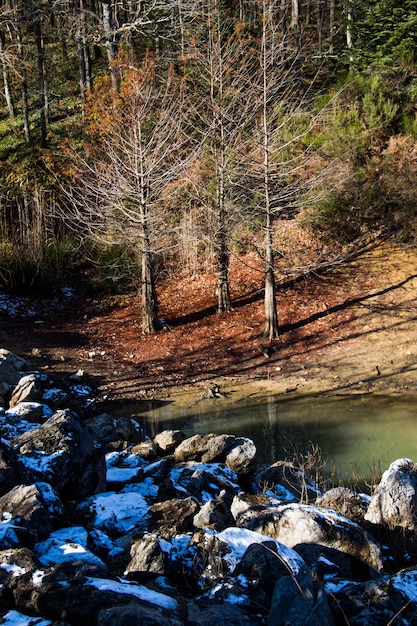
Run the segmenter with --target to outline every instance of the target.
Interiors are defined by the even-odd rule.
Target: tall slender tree
[[[131,69],[129,84],[120,86],[123,105],[113,111],[94,157],[83,161],[75,196],[65,189],[70,202],[70,212],[67,217],[89,236],[106,245],[122,243],[134,245],[140,258],[142,326],[145,335],[159,329],[155,274],[156,270],[155,260],[166,244],[168,225],[166,206],[173,193],[176,181],[184,176],[189,156],[189,137],[183,130],[183,100],[180,85],[171,72],[162,78],[158,76],[154,61],[147,59],[139,70]]]
[[[251,104],[245,96],[247,78],[249,51],[245,44],[249,42],[242,32],[237,31],[236,25],[222,6],[220,0],[209,0],[199,6],[202,25],[199,31],[193,33],[189,56],[191,61],[193,85],[189,97],[195,101],[196,131],[200,137],[202,148],[202,158],[207,174],[207,183],[203,193],[199,192],[201,203],[212,217],[213,230],[210,235],[215,254],[217,267],[217,307],[219,312],[229,312],[232,308],[229,274],[230,240],[230,227],[233,216],[233,204],[237,191],[241,145],[244,123],[251,111]]]

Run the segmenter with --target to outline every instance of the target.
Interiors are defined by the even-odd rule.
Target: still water
[[[378,481],[382,472],[397,458],[408,457],[417,462],[417,396],[404,397],[364,396],[324,397],[292,397],[256,394],[235,398],[233,392],[225,398],[196,401],[186,396],[163,403],[159,406],[141,413],[140,419],[150,437],[165,429],[182,429],[186,435],[213,433],[226,433],[252,438],[257,447],[259,461],[269,463],[294,457],[294,452],[304,455],[312,449],[312,444],[318,446],[326,463],[322,473],[326,475],[334,475],[336,480],[351,484]]]

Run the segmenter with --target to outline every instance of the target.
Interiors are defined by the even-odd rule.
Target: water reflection
[[[336,471],[338,478],[348,483],[355,482],[359,477],[366,481],[374,482],[394,459],[407,456],[417,462],[417,438],[416,433],[417,397],[348,396],[327,398],[316,397],[287,398],[281,395],[251,396],[236,401],[233,394],[224,399],[209,399],[187,404],[186,398],[179,402],[175,400],[157,408],[141,414],[141,421],[145,417],[144,426],[151,437],[164,429],[182,429],[186,434],[227,433],[252,438],[256,443],[259,461],[267,463],[292,457],[294,453],[304,453],[311,448],[311,442],[318,445],[327,461],[325,473]]]

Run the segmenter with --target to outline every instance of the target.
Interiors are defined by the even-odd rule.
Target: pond
[[[165,429],[182,429],[186,435],[213,433],[226,433],[252,438],[257,447],[259,461],[266,463],[297,457],[303,461],[309,451],[314,457],[322,456],[326,463],[320,472],[328,477],[332,475],[338,481],[354,486],[377,482],[382,472],[397,458],[408,457],[417,462],[417,396],[403,397],[393,397],[375,395],[323,397],[272,395],[256,392],[245,397],[232,391],[226,398],[195,400],[195,396],[185,394],[144,412],[142,407],[140,419],[150,437]]]

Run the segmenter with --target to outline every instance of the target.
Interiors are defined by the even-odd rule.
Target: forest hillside
[[[206,298],[217,313],[233,313],[240,298],[250,295],[253,284],[263,306],[260,336],[272,347],[282,334],[278,292],[289,281],[307,281],[314,297],[313,277],[352,258],[359,251],[386,238],[413,247],[416,233],[417,123],[416,31],[417,2],[319,0],[171,1],[56,0],[4,1],[0,10],[0,58],[3,80],[0,120],[0,283],[5,292],[55,297],[70,286],[80,298],[100,298],[134,294],[140,331],[145,336],[163,332],[165,318],[176,318],[176,301],[171,298],[172,310],[166,308],[165,292],[176,289],[178,303],[200,283],[207,288]]]

